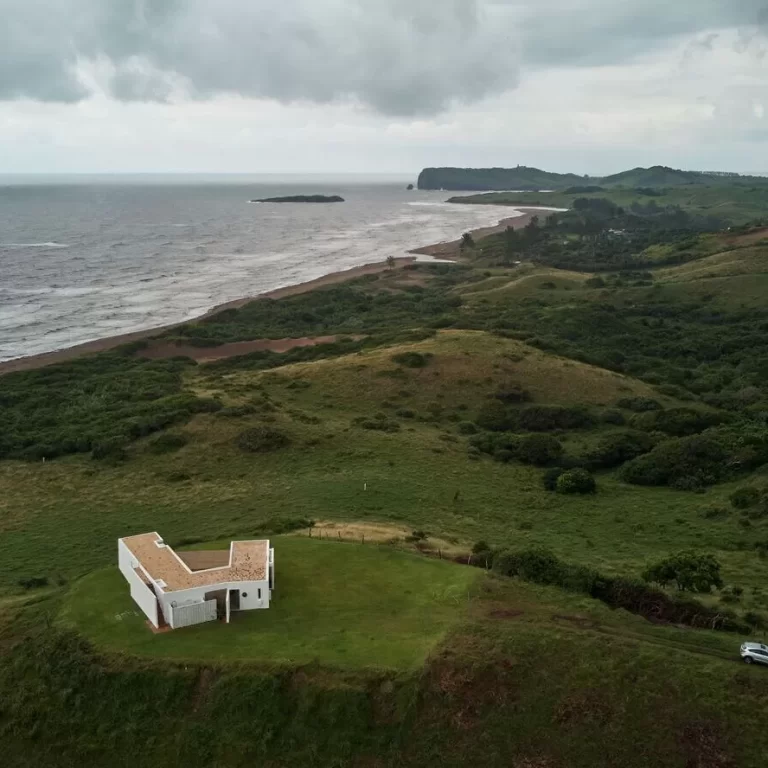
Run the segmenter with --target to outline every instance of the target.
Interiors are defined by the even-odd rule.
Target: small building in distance
[[[157,532],[119,538],[118,543],[118,567],[129,584],[131,596],[156,629],[166,627],[177,628],[219,619],[229,622],[233,611],[268,608],[274,586],[274,551],[267,540],[232,541],[229,550],[190,551],[178,553],[165,543]]]

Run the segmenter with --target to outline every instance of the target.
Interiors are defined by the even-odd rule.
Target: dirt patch
[[[521,610],[505,609],[497,609],[490,612],[489,617],[496,619],[513,619],[523,615],[525,613]]]
[[[281,339],[262,339],[250,341],[228,343],[214,347],[200,347],[188,345],[171,343],[158,340],[150,342],[148,347],[139,351],[138,356],[149,359],[162,359],[176,357],[187,357],[200,362],[208,362],[247,354],[259,351],[268,351],[278,353],[283,353],[295,348],[334,343],[340,337],[336,336],[322,336],[318,337],[287,338]],[[363,337],[351,337],[357,340]]]
[[[759,228],[742,235],[730,236],[723,237],[724,242],[731,246],[745,246],[754,244],[762,241],[768,239],[768,228]]]
[[[405,540],[412,534],[412,529],[384,524],[353,522],[317,521],[311,530],[311,536],[315,538],[367,543],[411,544]],[[459,545],[440,538],[430,536],[425,542],[418,542],[414,544],[414,549],[418,549],[423,554],[437,557],[440,552],[445,559],[452,559],[455,552],[462,549]],[[310,529],[304,528],[292,535],[310,536]],[[467,564],[465,555],[462,563]]]
[[[592,690],[584,690],[565,697],[558,703],[554,714],[556,722],[576,726],[587,723],[606,725],[615,714],[614,705],[609,704],[603,692]]]
[[[716,724],[706,721],[697,721],[684,726],[678,740],[685,752],[687,768],[736,768],[736,761],[727,753],[722,735]]]
[[[599,626],[599,623],[589,618],[581,616],[565,615],[553,615],[552,617],[553,621],[560,622],[565,622],[583,629],[591,629]]]
[[[197,679],[192,697],[192,711],[197,712],[206,699],[207,693],[213,682],[215,677],[214,672],[208,668],[201,669]]]
[[[505,706],[516,698],[517,692],[511,684],[511,673],[512,665],[506,659],[488,666],[467,668],[457,667],[450,663],[438,663],[431,669],[431,675],[434,687],[441,697],[446,697],[454,703],[451,719],[454,728],[464,731],[471,730],[481,725],[485,711],[490,707],[496,708]]]

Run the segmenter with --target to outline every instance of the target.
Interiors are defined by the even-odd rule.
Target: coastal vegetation
[[[768,702],[759,670],[738,666],[738,644],[768,632],[768,228],[768,198],[736,181],[658,188],[638,177],[636,190],[570,180],[572,192],[552,193],[556,208],[520,229],[466,238],[453,263],[413,263],[279,300],[261,300],[165,331],[158,338],[50,367],[0,376],[0,735],[10,766],[49,765],[167,765],[465,765],[479,758],[491,765],[543,766],[678,765],[761,768],[768,743],[757,718]],[[114,568],[114,539],[146,530],[163,530],[174,543],[198,546],[257,536],[273,536],[279,562],[274,610],[228,627],[210,625],[155,637],[144,630]],[[173,350],[285,337],[328,340],[279,353],[262,351],[197,364]],[[168,349],[166,359],[144,358],[149,343]],[[318,540],[328,520],[340,525],[339,533]],[[489,198],[514,205],[517,195]]]

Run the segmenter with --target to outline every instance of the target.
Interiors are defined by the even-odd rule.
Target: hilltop
[[[603,188],[623,187],[638,188],[672,187],[693,185],[714,186],[741,184],[768,186],[768,178],[722,173],[686,171],[660,166],[634,169],[603,177],[583,176],[548,172],[535,168],[520,166],[508,169],[498,168],[477,169],[467,168],[425,168],[418,177],[418,189],[440,189],[456,191],[529,191],[552,190],[578,193],[599,191]]]

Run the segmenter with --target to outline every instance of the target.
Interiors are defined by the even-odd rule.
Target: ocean
[[[490,207],[446,204],[450,192],[406,191],[408,179],[229,177],[117,177],[0,178],[0,361],[56,350],[97,339],[193,318],[223,302],[310,280],[337,271],[403,255],[413,248],[458,238],[464,231],[494,224],[515,211]],[[250,204],[249,199],[295,194],[340,194],[347,202],[336,204]]]

